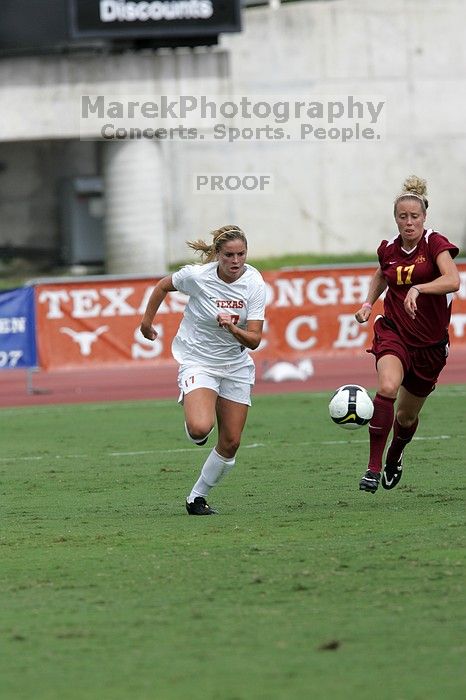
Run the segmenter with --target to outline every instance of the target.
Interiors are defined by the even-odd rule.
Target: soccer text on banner
[[[139,323],[156,280],[93,278],[89,281],[63,282],[59,280],[36,286],[36,308],[38,332],[38,352],[40,366],[46,369],[85,367],[126,363],[155,363],[172,362],[171,343],[179,325],[187,298],[179,292],[169,293],[158,311],[155,322],[159,337],[154,342],[146,340],[139,331]],[[376,302],[370,322],[361,326],[355,321],[354,314],[366,297],[375,266],[348,267],[301,270],[281,270],[263,273],[267,288],[267,304],[265,330],[262,343],[254,353],[256,361],[299,360],[321,353],[330,354],[361,353],[371,345],[373,320],[382,310],[382,301]],[[466,344],[466,263],[459,263],[461,289],[455,296],[450,331],[452,346]]]

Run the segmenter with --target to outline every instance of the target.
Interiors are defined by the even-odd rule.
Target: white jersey
[[[189,296],[183,319],[172,344],[172,354],[179,364],[198,364],[210,367],[229,365],[254,364],[247,350],[225,329],[219,327],[217,317],[220,312],[225,311],[231,314],[238,328],[246,329],[247,320],[264,320],[266,292],[264,280],[255,268],[247,264],[241,278],[231,283],[225,283],[217,275],[218,262],[213,262],[200,265],[187,265],[172,275],[173,286],[179,291]]]

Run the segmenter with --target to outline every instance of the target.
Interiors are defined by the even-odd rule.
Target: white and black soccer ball
[[[350,430],[357,429],[367,424],[372,417],[374,409],[373,403],[369,395],[364,387],[352,384],[348,384],[338,388],[335,392],[329,404],[329,411],[331,419],[338,425],[343,428]]]

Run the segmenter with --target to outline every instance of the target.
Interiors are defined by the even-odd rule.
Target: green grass
[[[375,254],[359,253],[341,255],[319,254],[294,254],[265,258],[248,258],[248,262],[262,271],[275,270],[286,267],[294,267],[320,265],[345,264],[372,263],[377,265],[377,258]],[[184,264],[192,263],[192,258],[183,262],[174,263],[170,265],[170,270],[174,271]]]
[[[10,409],[1,409],[0,481],[2,500],[0,590],[0,697],[10,700],[212,699],[229,700],[352,700],[456,700],[464,697],[464,475],[464,387],[440,387],[426,403],[416,441],[409,447],[403,479],[398,489],[373,495],[359,492],[356,486],[367,462],[367,430],[350,433],[333,425],[327,416],[328,394],[302,394],[255,397],[235,469],[209,498],[221,515],[207,518],[188,517],[182,504],[209,449],[190,446],[183,436],[181,409],[170,401],[141,402]]]
[[[0,278],[0,291],[4,290],[8,290],[23,286],[26,283],[27,279],[26,277],[8,277]]]
[[[375,253],[360,253],[340,255],[320,254],[294,254],[265,258],[252,258],[247,260],[250,264],[262,271],[275,270],[285,268],[308,267],[318,265],[346,265],[371,263],[377,265],[377,259]],[[52,277],[69,276],[69,271],[62,269],[55,269],[47,272],[40,272],[36,273],[29,271],[22,274],[16,271],[9,274],[4,271],[0,275],[0,290],[13,288],[21,286],[32,279],[38,279],[43,276]],[[197,257],[175,262],[169,265],[169,271],[177,271],[182,265],[200,261]],[[459,257],[464,257],[466,253],[462,252]]]

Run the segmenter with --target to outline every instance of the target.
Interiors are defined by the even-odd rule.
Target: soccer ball
[[[350,430],[357,429],[367,424],[372,417],[374,408],[371,398],[363,386],[349,384],[340,387],[336,390],[329,404],[329,411],[331,419],[338,425],[343,428]]]

